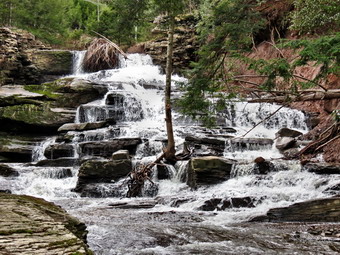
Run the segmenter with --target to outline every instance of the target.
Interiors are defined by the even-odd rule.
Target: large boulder
[[[207,185],[220,183],[230,178],[231,171],[234,161],[229,160],[224,158],[213,156],[208,156],[206,157],[201,157],[193,158],[189,161],[187,169],[186,183],[191,187],[194,188],[201,185]]]
[[[282,128],[275,134],[277,138],[278,137],[290,137],[295,138],[300,136],[304,134],[303,133],[299,131],[287,128]]]
[[[75,254],[93,254],[86,244],[86,239],[87,233],[85,224],[70,215],[64,210],[52,203],[46,201],[42,199],[28,196],[7,194],[0,192],[0,206],[1,210],[0,231],[0,246],[1,254],[47,254],[45,255],[60,254],[70,255]]]
[[[339,222],[340,218],[340,197],[332,197],[330,198],[325,198],[313,200],[297,203],[287,207],[270,209],[266,216],[260,216],[253,219],[253,221],[259,221],[282,222]]]
[[[278,150],[283,151],[291,148],[295,146],[296,142],[296,140],[294,138],[290,137],[279,137],[278,139],[277,137],[276,143],[275,145]]]
[[[103,183],[111,183],[117,181],[122,178],[127,176],[132,170],[132,164],[130,159],[121,159],[119,160],[113,160],[109,161],[105,160],[91,160],[84,162],[81,166],[79,170],[78,177],[78,181],[74,191],[79,192],[83,196],[90,196],[99,197],[103,196],[103,192],[100,192],[100,189],[97,188]],[[116,192],[114,191],[104,194],[107,196],[115,196]]]

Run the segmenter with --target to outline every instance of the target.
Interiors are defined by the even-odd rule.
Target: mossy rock
[[[70,51],[62,50],[41,50],[39,51],[35,51],[31,52],[30,57],[32,64],[44,75],[66,75],[71,74],[72,70],[73,62],[73,55]]]
[[[86,237],[87,233],[85,224],[75,218],[67,214],[67,212],[58,206],[42,199],[29,196],[0,193],[0,212],[2,216],[0,223],[1,250],[10,254],[17,254],[21,253],[30,254],[93,254],[86,244]]]

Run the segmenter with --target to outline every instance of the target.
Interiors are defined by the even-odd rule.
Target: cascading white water
[[[87,51],[73,51],[73,70],[72,70],[74,75],[80,75],[84,73],[83,65],[82,65],[86,52]]]
[[[266,213],[268,209],[287,205],[309,199],[325,197],[324,190],[340,182],[340,177],[333,175],[320,177],[312,173],[302,171],[298,162],[273,161],[279,171],[263,176],[252,174],[254,158],[261,156],[268,158],[280,158],[280,153],[271,145],[251,145],[241,150],[227,138],[224,157],[244,160],[243,164],[234,164],[232,172],[232,178],[220,184],[202,187],[192,190],[182,181],[187,162],[179,162],[170,171],[171,180],[158,180],[158,198],[137,198],[133,199],[111,198],[100,199],[82,198],[72,191],[77,181],[77,168],[69,167],[46,167],[42,168],[20,164],[13,165],[16,169],[20,169],[20,176],[13,178],[0,177],[2,188],[11,190],[15,193],[38,196],[56,202],[87,223],[89,230],[89,243],[92,249],[99,254],[212,254],[217,251],[240,248],[246,254],[252,254],[252,244],[247,244],[250,248],[241,248],[235,244],[217,238],[218,234],[208,242],[205,238],[220,228],[227,228],[229,224],[247,221],[252,217]],[[75,63],[74,76],[107,84],[108,92],[102,99],[79,107],[76,122],[94,122],[113,117],[118,119],[117,125],[95,130],[67,133],[73,137],[73,145],[86,141],[105,141],[113,138],[132,137],[139,137],[148,141],[138,147],[134,161],[151,162],[162,149],[162,142],[166,137],[164,117],[163,89],[165,77],[157,66],[152,65],[150,56],[131,53],[126,60],[121,59],[121,68],[90,73],[82,73],[80,58]],[[234,102],[223,114],[225,126],[235,128],[236,132],[232,135],[239,138],[256,124],[262,121],[280,106],[272,104],[248,104],[241,102]],[[303,113],[283,107],[278,113],[255,128],[245,138],[275,138],[275,133],[282,127],[294,128],[303,132],[307,131]],[[226,199],[234,197],[254,197],[254,208],[233,208],[223,211],[204,213],[196,211],[207,200],[214,198]],[[176,144],[182,144],[186,135],[203,137],[207,134],[221,136],[226,135],[223,129],[208,130],[197,123],[184,120],[175,121]],[[138,210],[107,209],[109,203],[130,203],[147,202],[151,200],[159,202],[154,208]],[[51,139],[44,142],[35,155],[34,161],[43,159],[43,148],[55,141]],[[110,193],[111,188],[123,184],[119,182],[98,186],[102,193]],[[160,234],[174,241],[169,246],[162,246]],[[186,82],[183,78],[176,76],[173,81]],[[196,236],[201,230],[205,237]],[[78,57],[85,52],[75,53]],[[202,253],[194,253],[198,248]],[[175,112],[175,118],[181,116]],[[262,248],[255,245],[256,250]]]

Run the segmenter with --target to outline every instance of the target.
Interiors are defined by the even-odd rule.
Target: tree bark
[[[169,161],[175,161],[175,144],[173,130],[172,116],[171,95],[171,84],[172,66],[173,46],[173,42],[175,21],[175,17],[172,15],[170,15],[170,21],[168,35],[167,57],[166,66],[166,74],[165,97],[165,117],[167,133],[168,142],[164,157]]]

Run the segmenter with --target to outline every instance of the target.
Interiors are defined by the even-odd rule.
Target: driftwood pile
[[[84,58],[83,65],[84,70],[88,72],[95,72],[101,70],[119,68],[119,53],[126,57],[125,53],[114,43],[105,38],[95,38],[92,42],[88,48]]]

